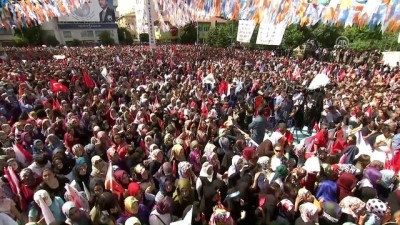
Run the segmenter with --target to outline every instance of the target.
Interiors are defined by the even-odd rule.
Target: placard
[[[237,35],[237,41],[243,43],[250,43],[250,41],[256,25],[255,21],[251,20],[239,20],[239,25]]]
[[[260,25],[257,37],[256,44],[267,45],[280,45],[282,41],[286,28],[286,23],[281,23],[277,25],[273,24],[273,22],[263,21]]]

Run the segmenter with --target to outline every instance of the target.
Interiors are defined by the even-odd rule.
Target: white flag
[[[251,38],[256,25],[255,21],[251,20],[239,20],[239,25],[237,35],[237,41],[243,43],[250,43]]]

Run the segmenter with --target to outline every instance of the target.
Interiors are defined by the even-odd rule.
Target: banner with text
[[[150,50],[152,50],[152,51],[156,48],[155,37],[155,33],[153,17],[152,13],[153,11],[153,4],[152,0],[147,0],[146,2],[147,18],[148,26],[149,38],[149,42]]]
[[[239,25],[237,35],[237,41],[243,43],[249,43],[251,39],[252,35],[256,25],[256,22],[252,20],[239,20]]]
[[[281,23],[276,25],[274,23],[266,21],[264,21],[260,24],[256,41],[256,44],[267,45],[280,45],[282,41],[286,28],[286,24],[285,23]]]

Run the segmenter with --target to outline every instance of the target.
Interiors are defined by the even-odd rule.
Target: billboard
[[[82,5],[82,7],[74,11],[69,15],[63,16],[58,18],[59,22],[91,22],[110,23],[114,23],[116,18],[115,17],[115,10],[113,6],[113,0],[90,0]]]

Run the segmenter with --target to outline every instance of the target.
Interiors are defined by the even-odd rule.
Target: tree
[[[197,27],[196,29],[197,24],[195,23],[190,23],[184,27],[181,35],[180,38],[181,43],[186,44],[194,44],[197,40]]]
[[[330,48],[334,46],[336,43],[337,38],[340,37],[343,29],[341,27],[324,25],[322,24],[318,24],[313,28],[312,29],[311,34],[312,38],[318,42],[322,47],[326,47]]]
[[[125,44],[129,45],[133,44],[133,40],[132,35],[126,28],[118,28],[117,33],[118,31],[118,37],[119,41],[121,44]]]
[[[99,34],[99,39],[103,45],[111,45],[115,44],[115,43],[114,39],[111,36],[110,32],[108,31],[104,31]]]
[[[40,26],[34,26],[32,27],[25,27],[18,29],[20,28],[15,29],[15,31],[14,36],[18,36],[24,38],[22,39],[26,39],[28,44],[33,45],[42,45],[43,43],[43,34]]]
[[[77,39],[73,39],[70,45],[76,47],[76,46],[80,46],[82,43],[81,41]]]
[[[281,44],[283,48],[288,49],[293,49],[305,42],[306,42],[309,37],[308,36],[306,31],[308,31],[309,30],[302,29],[299,25],[295,24],[291,24],[293,25],[288,26],[283,37],[282,44]]]
[[[145,33],[141,33],[140,35],[139,33],[139,39],[141,43],[148,43],[149,41],[149,34]]]
[[[56,46],[60,44],[59,42],[54,35],[48,35],[45,40],[45,44],[49,46]]]
[[[28,45],[28,41],[27,39],[20,36],[14,36],[13,41],[14,45],[18,47],[28,46],[26,45]]]

